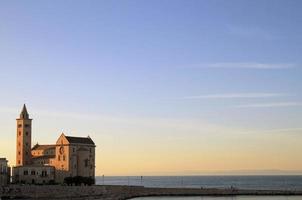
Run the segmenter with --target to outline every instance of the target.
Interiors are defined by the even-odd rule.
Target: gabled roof
[[[78,144],[86,144],[95,145],[95,144],[91,138],[89,137],[79,137],[65,136],[69,143]]]
[[[44,150],[52,148],[55,148],[56,147],[55,143],[54,145],[41,145],[37,144],[31,149],[34,150]]]

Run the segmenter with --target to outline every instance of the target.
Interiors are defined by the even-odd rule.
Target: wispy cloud
[[[234,107],[241,108],[263,108],[280,107],[295,107],[299,106],[298,107],[302,106],[302,102],[274,102],[270,103],[264,103],[252,104],[248,104],[238,105]]]
[[[204,95],[190,96],[184,97],[184,99],[228,99],[245,98],[263,98],[276,97],[280,97],[289,96],[288,94],[282,93],[224,93],[220,94],[208,94]]]
[[[297,65],[292,63],[269,63],[251,62],[220,62],[216,63],[205,63],[200,65],[201,68],[224,69],[257,69],[261,70],[278,69],[288,69],[297,67]]]
[[[245,133],[294,133],[298,132],[301,133],[302,129],[302,128],[298,127],[299,128],[284,128],[274,129],[260,130],[248,131]]]

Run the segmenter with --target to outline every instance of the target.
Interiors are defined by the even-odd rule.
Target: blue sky
[[[124,127],[121,123],[127,122],[125,134],[133,134],[133,138],[140,134],[144,135],[139,142],[150,139],[150,135],[159,135],[167,140],[170,136],[167,132],[174,131],[185,134],[187,138],[170,143],[186,146],[198,133],[208,135],[201,129],[191,130],[187,122],[194,121],[196,126],[202,122],[221,127],[220,132],[228,138],[227,129],[231,128],[262,137],[261,132],[269,132],[269,138],[274,130],[288,141],[301,139],[302,101],[301,57],[302,45],[301,11],[302,1],[234,1],[205,1],[185,0],[134,1],[0,1],[0,86],[1,96],[0,103],[2,112],[0,128],[1,135],[10,135],[7,140],[14,144],[14,121],[23,103],[27,103],[29,111],[35,116],[36,132],[36,140],[55,141],[61,131],[69,131],[73,134],[84,135],[91,134],[101,146],[109,132],[112,140],[108,141],[108,148],[117,140]],[[302,163],[295,163],[292,159],[287,166],[276,166],[279,169],[294,169],[289,165],[302,170]],[[108,171],[113,174],[125,174],[133,172],[120,170],[112,172],[107,168],[98,167],[100,171]],[[178,127],[168,128],[176,122],[185,124],[189,130]],[[140,119],[148,120],[147,127],[155,130],[144,133],[145,127]],[[202,166],[191,167],[189,170],[202,170]],[[93,125],[104,123],[108,123],[105,127]],[[245,166],[228,168],[241,170]],[[243,140],[248,140],[248,136],[241,136]],[[287,154],[295,154],[296,148]],[[149,143],[151,156],[152,144]],[[132,125],[138,128],[132,131]],[[228,145],[227,141],[221,145]]]

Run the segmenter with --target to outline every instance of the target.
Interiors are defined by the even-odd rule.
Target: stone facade
[[[55,158],[55,153],[56,145],[41,145],[37,144],[32,148],[31,152],[32,156],[32,160],[33,164],[38,165],[46,165],[53,164],[49,161],[51,161],[51,159]]]
[[[93,141],[92,141],[90,137],[85,138],[66,136],[62,133],[56,143],[55,153],[56,157],[50,160],[51,165],[55,166],[57,174],[56,178],[61,183],[65,177],[72,177],[77,176],[90,177],[95,178],[95,145]]]
[[[0,158],[0,186],[4,186],[8,184],[9,184],[10,180],[10,168],[9,168],[7,163],[9,162],[5,159],[7,158]]]
[[[21,183],[40,184],[45,184],[55,180],[55,168],[52,166],[41,166],[29,165],[27,166],[18,166],[13,168],[13,175],[14,173],[13,180],[11,180],[15,183]]]
[[[16,166],[13,170],[13,182],[38,183],[46,183],[52,181],[62,183],[65,177],[73,177],[78,176],[95,178],[95,145],[93,141],[90,137],[80,137],[66,136],[63,132],[55,144],[44,145],[36,144],[31,149],[31,125],[32,119],[30,119],[25,104],[18,120],[17,118],[17,139]],[[44,176],[46,172],[47,176]]]

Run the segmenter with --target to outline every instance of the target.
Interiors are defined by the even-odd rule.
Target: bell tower
[[[29,115],[27,111],[26,105],[24,104],[22,111],[21,110],[20,116],[17,120],[17,143],[16,162],[16,166],[30,165],[32,156],[31,155],[31,145],[32,123],[32,119],[29,118]]]

